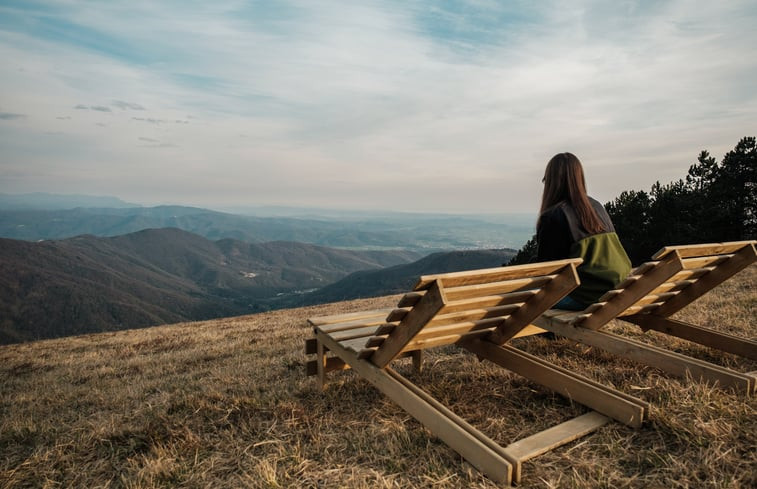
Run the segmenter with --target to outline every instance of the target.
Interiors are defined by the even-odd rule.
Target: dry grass
[[[233,318],[0,347],[0,487],[113,487],[136,488],[171,487],[496,487],[413,419],[351,372],[335,373],[325,394],[317,390],[314,379],[304,377],[303,341],[309,334],[305,317],[387,306],[397,303],[395,296]],[[747,488],[757,486],[757,401],[712,387],[668,377],[662,373],[565,340],[525,338],[517,346],[651,402],[651,420],[638,431],[613,423],[585,438],[537,458],[524,466],[524,487],[556,488],[609,487]],[[449,347],[428,354],[424,374],[414,375],[406,363],[397,368],[496,441],[506,444],[587,410],[500,368]],[[753,266],[689,308],[683,319],[750,337],[754,337],[757,267]],[[757,363],[654,334],[644,339],[744,372],[757,370]],[[637,337],[637,328],[616,325],[612,328]]]

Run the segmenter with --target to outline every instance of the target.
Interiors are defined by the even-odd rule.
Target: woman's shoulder
[[[609,215],[606,210],[603,204],[593,198],[589,196],[589,200],[591,204],[597,215],[603,223],[608,232],[615,232],[614,226]]]

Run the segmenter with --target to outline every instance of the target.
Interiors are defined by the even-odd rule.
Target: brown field
[[[385,297],[246,316],[0,347],[0,488],[114,487],[137,488],[168,487],[435,487],[497,487],[365,381],[348,372],[334,373],[324,394],[317,389],[315,379],[305,377],[303,342],[309,335],[306,317],[394,305],[398,297]],[[651,403],[651,419],[638,431],[616,423],[524,464],[523,487],[554,488],[612,487],[719,488],[757,488],[757,400],[668,375],[564,339],[551,341],[535,336],[515,341],[517,346]],[[427,353],[423,374],[413,374],[406,359],[396,368],[502,446],[587,410],[493,364],[483,363],[451,346]],[[689,307],[679,317],[753,339],[757,304],[757,266],[751,267]],[[613,325],[611,329],[743,372],[757,371],[757,363],[651,333],[642,336],[636,327]]]

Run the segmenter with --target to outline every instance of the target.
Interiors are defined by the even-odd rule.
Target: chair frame
[[[607,293],[596,303],[581,312],[549,311],[535,320],[535,325],[576,341],[602,349],[619,356],[658,368],[671,374],[711,383],[749,395],[754,394],[757,383],[755,373],[741,373],[698,359],[600,330],[612,320],[617,319],[638,325],[643,331],[653,330],[751,359],[757,359],[757,340],[738,337],[669,317],[757,260],[756,241],[734,242],[664,247],[652,257],[654,261],[643,264],[632,272],[626,280],[615,289]]]
[[[313,327],[314,337],[306,340],[306,353],[316,355],[316,359],[307,363],[307,374],[317,376],[319,387],[325,388],[327,373],[350,368],[371,383],[492,480],[509,484],[521,481],[522,465],[525,461],[594,431],[614,419],[632,427],[639,427],[648,415],[649,405],[645,402],[505,344],[513,338],[542,333],[546,330],[531,324],[579,284],[576,268],[582,260],[572,259],[537,264],[434,275],[421,277],[414,289],[400,300],[397,308],[310,318],[308,323]],[[593,410],[587,413],[504,447],[496,443],[390,367],[397,358],[411,356],[416,370],[421,371],[423,349],[455,344],[485,359],[519,374]]]

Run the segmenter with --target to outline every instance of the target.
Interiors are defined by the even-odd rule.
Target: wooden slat
[[[398,308],[410,307],[414,306],[426,292],[424,291],[416,291],[410,292],[405,294],[400,300],[398,304]]]
[[[449,301],[452,302],[470,298],[475,298],[484,296],[499,295],[514,292],[537,289],[543,286],[551,280],[555,278],[554,274],[535,277],[530,277],[505,281],[485,283],[473,285],[469,285],[449,288],[445,284],[445,293]]]
[[[611,419],[595,411],[587,413],[536,434],[510,444],[504,450],[521,463],[586,435],[609,423]]]
[[[423,276],[419,280],[413,290],[420,290],[427,289],[436,278],[443,279],[445,286],[449,288],[468,285],[473,285],[488,282],[496,282],[536,275],[548,275],[554,273],[571,264],[577,265],[581,263],[582,259],[568,259],[555,261],[478,270]]]
[[[425,349],[448,345],[466,341],[476,338],[484,338],[493,331],[496,326],[496,320],[483,320],[478,324],[472,325],[467,329],[463,329],[443,336],[439,335],[426,338],[422,337],[415,337],[402,351],[408,351],[416,349]],[[544,329],[533,325],[529,325],[521,330],[512,338],[517,338],[530,336],[547,333]],[[492,327],[482,323],[485,321],[492,321]]]
[[[390,308],[380,309],[363,311],[334,315],[314,317],[307,320],[311,326],[322,326],[334,323],[342,323],[376,316],[384,318],[392,309]]]
[[[513,304],[524,303],[535,295],[539,291],[535,290],[527,290],[529,291],[514,292],[501,295],[483,296],[453,301],[449,299],[447,294],[448,302],[439,313],[443,314],[472,309],[502,306],[509,304]]]
[[[395,325],[388,323],[387,323],[376,326],[370,326],[348,330],[329,333],[330,336],[337,341],[341,341],[358,338],[366,338],[376,335],[385,335],[390,333],[395,327]]]
[[[712,255],[699,257],[687,258],[682,259],[685,269],[695,269],[715,266],[733,257],[733,254],[725,254],[721,255]]]
[[[315,327],[322,331],[330,334],[339,331],[343,331],[370,326],[376,326],[385,322],[385,320],[387,313],[371,316],[355,320],[328,324]]]
[[[409,308],[400,308],[392,310],[386,317],[386,322],[400,322],[407,314],[411,309]]]
[[[532,322],[537,317],[550,308],[571,291],[576,288],[579,282],[575,263],[568,263],[559,273],[556,278],[551,281],[541,289],[519,309],[511,314],[490,336],[490,340],[497,344],[503,344],[516,335],[518,331]]]
[[[427,323],[423,330],[437,326],[442,326],[448,324],[453,324],[461,322],[472,321],[483,319],[500,317],[509,315],[520,308],[523,304],[507,304],[507,305],[485,308],[480,308],[464,310],[450,313],[443,313],[445,308]]]
[[[653,259],[658,259],[674,251],[678,251],[679,255],[683,258],[729,253],[733,253],[742,250],[744,247],[755,246],[757,243],[754,239],[749,241],[741,241],[721,243],[697,244],[688,245],[670,246],[664,247],[653,256]]]
[[[711,270],[707,268],[699,268],[692,270],[683,270],[679,272],[669,279],[668,282],[679,281],[685,281],[695,282],[698,278],[707,273]]]
[[[640,305],[635,305],[628,308],[621,313],[616,316],[618,317],[624,317],[629,315],[645,313],[652,313],[659,309],[660,305],[661,304],[653,303],[652,304]]]
[[[640,427],[646,417],[648,410],[648,404],[597,382],[507,345],[500,346],[485,340],[472,340],[459,343],[462,347],[485,359],[497,364],[548,388],[565,397],[580,403],[629,426]]]
[[[438,437],[475,467],[495,482],[510,484],[512,477],[512,465],[502,453],[501,447],[460,418],[453,415],[447,408],[441,409],[439,402],[430,402],[428,395],[419,395],[419,389],[409,387],[413,385],[390,369],[381,369],[369,362],[358,360],[355,355],[324,335],[322,341],[339,356],[343,358],[359,375],[367,380],[425,426],[433,434]]]
[[[353,352],[360,358],[365,358],[373,353],[377,348],[370,348],[366,347],[367,340],[364,338],[357,338],[339,342],[343,347]]]
[[[494,328],[506,320],[502,317],[495,317],[491,318],[486,318],[475,320],[463,321],[426,327],[417,334],[414,339],[428,339],[437,336],[446,336],[452,334],[462,334],[467,332],[490,328]]]
[[[757,361],[757,341],[738,337],[681,321],[673,320],[650,314],[626,316],[622,320],[638,325],[645,331],[650,329],[684,339],[692,342],[752,359]]]
[[[598,329],[631,306],[658,286],[671,278],[674,274],[682,269],[682,264],[679,257],[674,253],[669,255],[637,280],[624,289],[622,293],[615,296],[608,300],[602,308],[592,312],[590,316],[576,321],[575,324],[588,329],[594,330]]]
[[[656,265],[658,263],[655,261],[651,262],[646,262],[639,266],[639,267],[632,269],[628,276],[639,275],[640,275],[644,273]]]
[[[595,331],[579,327],[575,327],[542,316],[533,321],[535,325],[579,342],[605,350],[618,356],[636,361],[684,378],[690,375],[694,379],[700,379],[704,381],[718,384],[723,388],[730,389],[750,394],[754,387],[754,379],[743,374],[700,360],[609,333],[601,331]]]
[[[402,320],[381,346],[371,357],[371,361],[381,369],[385,366],[401,352],[404,347],[446,303],[443,287],[440,281],[435,281],[421,300]]]
[[[663,293],[655,293],[649,294],[645,296],[638,300],[635,304],[637,306],[642,306],[654,303],[662,303],[678,294],[675,292],[667,292]]]
[[[753,263],[757,260],[757,253],[753,244],[745,246],[732,257],[718,266],[715,270],[701,277],[693,284],[682,291],[675,297],[669,300],[654,312],[656,315],[667,317],[677,312],[724,281]]]
[[[650,294],[660,294],[670,292],[676,292],[684,289],[695,282],[695,280],[677,280],[675,281],[669,281],[662,284],[650,292]]]
[[[493,328],[479,330],[463,333],[451,334],[444,336],[435,336],[427,338],[415,338],[408,343],[405,347],[406,350],[425,349],[434,348],[458,343],[460,341],[478,337],[482,337],[490,334]]]

